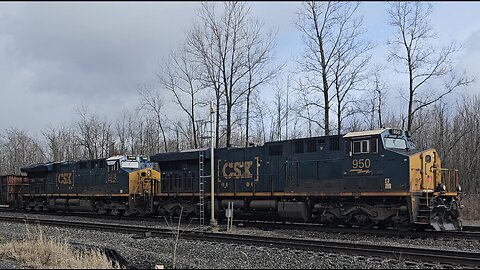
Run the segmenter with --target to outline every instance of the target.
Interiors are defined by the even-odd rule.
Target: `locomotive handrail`
[[[441,168],[442,177],[446,178],[444,179],[443,179],[445,183],[447,192],[457,192],[459,179],[458,178],[458,169],[450,170],[452,169],[445,168]],[[452,182],[452,173],[453,174],[453,184]]]

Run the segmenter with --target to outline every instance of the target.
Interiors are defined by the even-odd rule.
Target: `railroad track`
[[[464,239],[480,241],[480,226],[464,226],[462,231],[448,231],[444,232],[430,231],[402,231],[391,229],[368,229],[345,227],[327,227],[319,224],[286,222],[288,223],[264,221],[252,221],[242,220],[233,222],[236,226],[244,228],[249,227],[267,230],[276,230],[280,229],[289,230],[299,230],[321,232],[336,234],[365,234],[394,237],[415,238],[451,239]],[[66,216],[92,218],[98,218],[99,216],[103,219],[141,221],[155,221],[165,223],[164,217],[150,216],[108,216],[89,213],[77,212],[38,212],[38,214],[52,216],[58,216],[62,217]],[[13,211],[7,208],[0,208],[0,212],[10,212],[19,213],[18,211]],[[37,212],[31,212],[21,211],[20,213],[34,215]],[[185,224],[194,223],[197,221],[186,221]]]
[[[474,232],[480,232],[480,226],[463,226],[463,231]]]
[[[381,245],[370,245],[364,244],[326,241],[284,238],[277,238],[247,235],[216,233],[211,233],[203,231],[182,231],[182,238],[191,240],[210,241],[255,246],[262,246],[289,249],[335,253],[344,253],[356,255],[379,257],[399,258],[418,261],[458,265],[475,266],[480,268],[480,253],[474,252],[451,251],[431,249],[389,246]],[[159,237],[170,237],[172,232],[168,229],[162,229],[139,226],[133,226],[102,223],[95,223],[64,221],[55,220],[29,219],[14,217],[0,217],[0,221],[30,223],[61,227],[69,227],[132,234],[141,234],[146,236]]]

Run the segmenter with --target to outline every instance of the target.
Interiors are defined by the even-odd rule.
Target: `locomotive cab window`
[[[108,168],[108,172],[117,171],[118,169],[118,162],[116,162],[112,165],[109,165]]]
[[[359,141],[353,141],[353,154],[360,154],[369,153],[370,143],[370,141],[368,140],[363,140]]]
[[[407,144],[405,140],[403,138],[391,137],[385,137],[384,140],[385,148],[400,149],[405,149],[407,148]]]

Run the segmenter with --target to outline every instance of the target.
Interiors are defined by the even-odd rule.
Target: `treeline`
[[[214,128],[217,135],[216,147],[247,146],[271,141],[313,136],[339,134],[354,131],[384,127],[404,128],[412,131],[419,147],[430,146],[439,149],[444,161],[444,166],[458,169],[466,190],[478,192],[479,155],[480,139],[477,133],[480,120],[480,97],[466,96],[453,107],[448,107],[445,97],[461,88],[468,87],[473,81],[466,72],[455,69],[455,59],[460,47],[454,42],[441,46],[436,43],[434,30],[428,21],[432,10],[431,4],[419,2],[391,2],[387,8],[392,35],[387,39],[388,54],[384,56],[390,66],[382,66],[372,60],[372,49],[377,45],[367,39],[362,17],[358,15],[359,2],[311,2],[299,3],[294,24],[303,39],[303,52],[291,60],[278,58],[275,53],[277,42],[276,31],[266,28],[262,21],[252,16],[250,4],[240,2],[221,3],[202,3],[191,28],[185,32],[185,37],[159,65],[156,75],[157,83],[138,85],[138,104],[133,108],[126,108],[117,119],[103,119],[83,107],[77,110],[77,118],[66,124],[46,127],[38,137],[33,137],[29,132],[12,127],[0,132],[0,174],[18,173],[21,166],[38,162],[100,158],[118,154],[141,154],[147,156],[160,152],[206,147],[211,143],[206,137],[210,135],[209,117],[212,109],[217,119]],[[395,91],[399,92],[402,102],[393,102]]]

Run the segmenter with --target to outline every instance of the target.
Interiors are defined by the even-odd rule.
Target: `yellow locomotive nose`
[[[441,168],[441,161],[438,154],[436,150],[430,149],[410,156],[410,181],[411,191],[426,191],[424,192],[432,191],[440,184],[442,183]]]
[[[413,219],[416,224],[430,224],[436,231],[451,230],[461,230],[462,226],[459,217],[459,212],[461,208],[460,199],[457,194],[458,190],[458,178],[457,171],[453,171],[453,182],[452,179],[452,172],[447,169],[443,169],[441,165],[441,161],[437,151],[433,149],[429,149],[410,156],[410,180],[412,196],[411,202],[412,202]]]
[[[156,194],[160,193],[160,173],[155,170],[150,168],[146,168],[141,170],[129,173],[129,188],[130,194],[140,194],[147,193]]]

